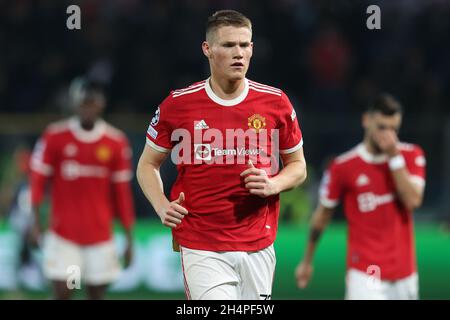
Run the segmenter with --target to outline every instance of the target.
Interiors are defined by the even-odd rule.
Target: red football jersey
[[[274,242],[277,229],[279,210],[279,196],[273,196],[265,199],[250,194],[240,173],[248,168],[247,161],[251,159],[255,167],[264,169],[271,177],[278,172],[278,152],[289,153],[299,150],[303,144],[301,131],[293,108],[287,96],[279,89],[245,79],[245,87],[241,95],[231,100],[223,100],[212,92],[208,79],[183,89],[173,91],[159,106],[151,122],[147,132],[147,142],[150,147],[162,152],[171,152],[172,161],[177,165],[178,176],[171,192],[171,200],[177,199],[181,191],[185,193],[184,207],[190,212],[172,232],[176,241],[183,246],[194,249],[217,251],[255,251],[265,248]]]
[[[50,227],[52,231],[65,238],[81,245],[87,245],[109,240],[112,235],[112,220],[117,213],[125,228],[130,228],[134,221],[134,210],[130,182],[132,177],[131,164],[131,150],[124,134],[102,120],[97,121],[93,129],[89,131],[83,130],[77,118],[73,118],[49,125],[36,145],[31,159],[32,177],[31,182],[32,202],[35,206],[42,201],[46,182],[50,182],[51,192],[51,204]]]
[[[402,205],[396,193],[396,187],[385,155],[373,155],[368,152],[364,144],[360,144],[351,150],[336,158],[325,173],[320,190],[320,201],[325,207],[332,208],[343,198],[343,207],[348,223],[348,229],[347,268],[355,268],[366,273],[369,266],[374,265],[380,267],[381,278],[387,280],[394,280],[406,277],[416,271],[415,245],[414,241],[413,218],[412,212]],[[425,187],[425,159],[422,149],[415,145],[402,143],[400,149],[413,182]]]

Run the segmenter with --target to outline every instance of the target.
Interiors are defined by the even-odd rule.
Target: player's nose
[[[233,52],[233,58],[236,59],[242,59],[243,57],[243,49],[239,46],[235,46]]]

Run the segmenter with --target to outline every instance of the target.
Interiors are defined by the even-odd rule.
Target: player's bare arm
[[[165,195],[163,191],[163,185],[160,174],[160,168],[167,156],[167,153],[157,151],[146,145],[138,163],[137,170],[137,176],[138,182],[145,196],[150,202],[160,218],[163,224],[164,225],[173,228],[180,224],[184,216],[189,213],[182,205],[185,199],[182,191],[177,200],[170,202]]]
[[[281,192],[290,190],[298,186],[304,182],[306,178],[306,163],[303,152],[303,148],[290,154],[282,154],[281,157],[284,168],[275,177],[269,178],[265,170],[255,168],[253,164],[249,160],[249,168],[245,170],[241,173],[241,177],[244,177],[245,186],[251,194],[257,195],[264,198],[277,194]]]
[[[334,211],[334,209],[328,208],[320,204],[319,204],[314,213],[311,219],[311,223],[309,239],[307,245],[306,249],[305,254],[302,261],[298,265],[296,269],[295,274],[298,288],[305,288],[308,284],[312,275],[313,271],[313,259],[316,247],[322,233],[328,225]]]
[[[413,182],[407,169],[399,149],[399,143],[397,135],[394,130],[385,130],[374,136],[381,150],[388,155],[390,161],[397,159],[401,164],[390,169],[396,186],[398,196],[402,202],[409,210],[413,210],[417,208],[421,205],[423,199],[424,187]],[[403,165],[401,165],[402,158],[403,160]]]

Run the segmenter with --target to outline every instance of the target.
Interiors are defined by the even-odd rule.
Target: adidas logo
[[[208,129],[209,127],[204,120],[201,120],[195,124],[194,127],[195,130]]]
[[[359,186],[363,186],[368,185],[370,181],[369,182],[369,178],[364,174],[362,174],[357,178],[356,185]]]

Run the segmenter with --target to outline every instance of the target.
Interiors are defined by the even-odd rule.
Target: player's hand
[[[374,138],[382,152],[386,154],[390,157],[392,157],[399,154],[399,150],[398,145],[399,142],[398,137],[395,131],[389,130],[385,130],[376,134]]]
[[[182,220],[188,213],[187,209],[182,206],[185,199],[184,193],[180,192],[178,199],[169,203],[157,212],[160,217],[162,224],[171,228],[175,228],[177,225],[181,224]]]
[[[249,191],[252,194],[265,198],[279,193],[275,184],[267,175],[265,170],[255,168],[250,159],[248,163],[249,168],[243,171],[240,175],[242,177],[246,176],[244,180],[245,186]]]
[[[302,261],[297,267],[295,273],[296,280],[297,284],[297,287],[302,289],[306,288],[309,282],[313,272],[313,268],[312,264]]]

